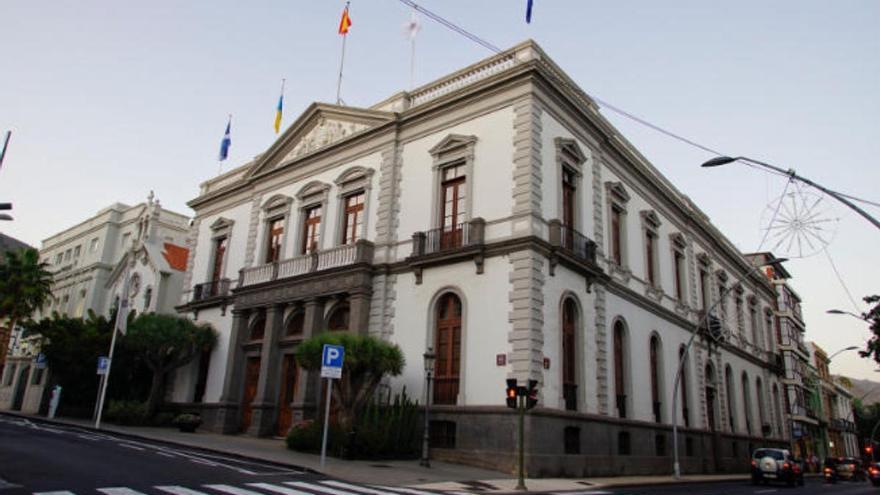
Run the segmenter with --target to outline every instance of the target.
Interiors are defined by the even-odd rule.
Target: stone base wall
[[[673,470],[672,427],[668,425],[551,410],[535,409],[526,414],[525,423],[526,471],[529,477],[579,477],[671,474]],[[431,410],[432,434],[431,458],[492,469],[515,474],[517,458],[517,417],[514,410],[501,407],[469,408],[450,408],[436,407]],[[679,430],[679,459],[683,473],[748,473],[751,450],[760,447],[786,447],[785,440],[742,436],[685,428]],[[450,446],[450,424],[454,424],[454,447]]]

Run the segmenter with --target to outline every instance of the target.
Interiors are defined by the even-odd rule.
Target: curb
[[[302,466],[230,452],[187,444],[163,439],[158,439],[133,433],[114,430],[109,430],[69,423],[38,416],[33,416],[6,411],[0,411],[0,416],[8,416],[23,419],[37,423],[46,424],[78,429],[83,431],[114,435],[125,438],[149,442],[213,454],[218,454],[233,458],[250,461],[255,461],[281,468],[301,470],[306,473],[330,477],[330,476],[310,468]]]

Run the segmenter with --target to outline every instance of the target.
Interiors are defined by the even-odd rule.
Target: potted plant
[[[193,433],[202,423],[201,417],[197,414],[191,414],[187,413],[185,414],[180,414],[173,419],[172,423],[179,428],[179,431]]]

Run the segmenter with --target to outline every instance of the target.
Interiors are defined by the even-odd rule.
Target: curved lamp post
[[[674,475],[677,480],[681,477],[678,449],[678,428],[677,421],[679,388],[682,374],[685,363],[688,358],[690,350],[696,337],[700,332],[704,325],[708,328],[710,316],[714,310],[725,298],[730,293],[744,280],[749,276],[767,266],[771,266],[780,264],[789,260],[785,258],[779,258],[760,265],[756,265],[741,275],[735,282],[725,289],[705,312],[688,341],[680,359],[677,368],[673,388],[672,420],[673,432],[673,443]]]
[[[791,180],[796,180],[816,188],[847,206],[851,209],[855,211],[873,224],[876,228],[880,229],[880,222],[869,214],[854,204],[840,193],[826,188],[810,180],[796,174],[796,172],[792,169],[785,170],[761,161],[742,156],[735,157],[721,156],[709,160],[702,164],[701,167],[713,167],[722,166],[733,162],[740,161],[749,163],[781,173],[788,176]]]
[[[836,351],[826,358],[830,362],[836,356],[844,352],[849,351],[856,350],[860,348],[857,346],[850,346]]]
[[[426,384],[425,401],[425,410],[424,414],[425,418],[423,438],[422,449],[422,457],[420,461],[420,465],[426,467],[430,467],[429,456],[429,428],[430,422],[429,418],[431,398],[431,384],[434,367],[434,363],[436,356],[430,346],[423,355],[424,361],[424,367]]]
[[[826,311],[827,314],[842,315],[848,315],[861,320],[866,321],[868,320],[865,317],[852,312],[836,309],[830,309]]]

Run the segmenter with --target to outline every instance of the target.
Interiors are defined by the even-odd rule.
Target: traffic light
[[[865,454],[870,455],[871,455],[873,451],[873,447],[870,445],[866,445],[864,448]]]
[[[517,409],[517,379],[507,379],[506,396],[506,401],[507,407]]]
[[[530,379],[528,382],[527,394],[526,405],[526,409],[531,409],[535,407],[538,403],[537,394],[538,393],[537,386],[537,380]]]

